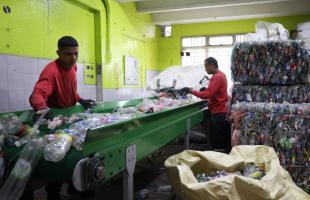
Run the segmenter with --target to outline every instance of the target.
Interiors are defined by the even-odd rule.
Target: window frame
[[[246,33],[236,33],[234,34],[224,34],[206,35],[198,35],[186,36],[182,36],[180,40],[181,52],[186,52],[183,50],[188,49],[204,49],[205,51],[205,58],[207,58],[208,54],[208,48],[213,47],[211,48],[222,47],[229,47],[233,46],[236,42],[236,36],[239,35],[246,35]],[[210,45],[209,37],[219,37],[223,36],[232,36],[233,38],[233,44],[231,45]],[[183,47],[183,39],[186,38],[194,38],[197,37],[204,37],[205,39],[205,46],[197,46]],[[183,65],[182,60],[183,55],[182,57],[180,54],[181,65]],[[186,57],[186,55],[183,56]]]

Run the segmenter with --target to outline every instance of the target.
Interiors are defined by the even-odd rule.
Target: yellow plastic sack
[[[188,150],[170,157],[165,162],[166,171],[175,193],[187,200],[263,200],[267,199],[280,200],[310,200],[310,196],[296,185],[292,180],[288,172],[281,167],[277,155],[272,147],[257,145],[241,145],[233,148],[230,154],[226,154],[217,152],[209,151],[204,152]],[[258,180],[235,174],[211,180],[211,181],[200,183],[195,178],[194,174],[219,170],[224,170],[228,172],[234,172],[238,170],[243,170],[246,164],[252,162],[265,164],[266,174],[261,180]]]

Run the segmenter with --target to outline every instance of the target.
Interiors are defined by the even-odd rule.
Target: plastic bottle
[[[73,141],[73,146],[78,150],[82,150],[83,144],[85,140],[87,132],[87,131],[89,127],[86,120],[82,120],[82,121],[77,122],[73,124],[66,130],[64,131],[67,132],[71,137],[72,135]]]
[[[3,115],[0,117],[0,122],[2,123],[3,127],[3,131],[7,134],[13,135],[19,133],[19,132],[22,128],[22,124],[18,117],[14,114],[12,113],[8,113]]]
[[[41,156],[42,156],[43,148],[47,141],[43,138],[39,138],[37,139],[32,139],[23,149],[19,158],[15,164],[14,167],[9,176],[6,180],[3,186],[0,191],[0,200],[18,200],[21,196],[30,177]]]
[[[47,161],[57,162],[63,159],[70,148],[72,144],[72,137],[68,134],[64,133],[63,131],[59,131],[55,136],[55,139],[45,146],[44,151],[44,156]]]

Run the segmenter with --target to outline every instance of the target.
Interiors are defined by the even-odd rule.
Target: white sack
[[[172,66],[166,69],[153,78],[149,84],[148,85],[148,89],[156,90],[157,88],[157,80],[160,79],[160,89],[172,87],[174,78],[176,80],[177,80],[175,89],[180,89],[184,87],[188,87],[198,89],[203,86],[198,82],[207,74],[203,65],[190,65],[188,66]],[[204,86],[207,87],[207,84]]]

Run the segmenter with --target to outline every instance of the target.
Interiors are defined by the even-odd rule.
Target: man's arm
[[[222,83],[226,80],[222,80],[222,77],[220,76],[216,76],[211,79],[208,88],[205,90],[200,92],[198,91],[192,90],[191,93],[196,96],[202,99],[207,99],[213,96],[219,89],[222,85]]]
[[[48,107],[46,101],[47,103],[48,98],[52,93],[54,89],[53,85],[48,77],[44,76],[41,75],[40,79],[39,79],[34,88],[34,90],[29,100],[31,105],[35,111],[41,110],[46,108]]]

